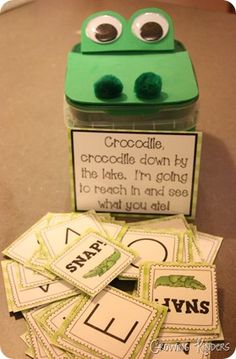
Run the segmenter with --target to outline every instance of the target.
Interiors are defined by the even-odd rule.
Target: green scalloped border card
[[[94,297],[97,294],[114,279],[137,257],[136,252],[126,246],[117,240],[113,240],[109,237],[103,235],[93,230],[88,230],[87,232],[73,241],[71,245],[67,245],[62,253],[54,258],[48,265],[48,269],[58,276],[62,278],[87,294]]]
[[[145,299],[163,304],[164,303],[169,309],[163,328],[172,331],[191,333],[219,333],[219,318],[217,296],[217,290],[215,266],[208,264],[194,264],[162,263],[148,262],[143,264],[140,270],[139,285],[138,287],[139,295],[144,297]]]
[[[143,299],[140,299],[114,288],[108,286],[100,293],[96,297],[86,300],[81,306],[76,308],[64,322],[59,330],[54,337],[56,343],[61,347],[72,352],[76,355],[82,355],[87,352],[87,357],[95,357],[103,359],[113,359],[112,351],[117,350],[117,345],[126,352],[124,359],[136,359],[142,350],[144,354],[143,358],[148,358],[150,350],[150,344],[152,339],[157,336],[159,332],[166,314],[166,308],[151,303]],[[115,320],[120,321],[120,324],[123,328],[123,332],[130,332],[124,341],[120,344],[122,333],[116,333],[111,327],[111,333],[109,330]],[[108,320],[107,313],[107,300],[109,303],[109,313],[114,312],[111,315],[113,319],[104,329],[104,315]],[[92,317],[97,309],[101,312],[97,317],[95,324],[92,324]],[[127,322],[127,308],[131,308],[132,314],[129,312],[133,319]],[[91,335],[86,334],[87,324]],[[132,325],[132,320],[136,322]],[[89,338],[93,339],[89,343]]]

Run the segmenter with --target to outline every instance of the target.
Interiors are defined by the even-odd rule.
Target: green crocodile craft
[[[110,11],[103,11],[92,14],[83,22],[81,29],[81,43],[74,46],[68,57],[67,74],[65,88],[66,97],[70,103],[76,106],[96,106],[100,110],[99,105],[110,104],[106,110],[116,114],[122,113],[132,105],[132,115],[135,111],[139,114],[144,111],[150,112],[152,106],[162,105],[171,106],[194,101],[198,98],[198,87],[190,57],[183,44],[174,39],[174,30],[171,17],[164,10],[156,8],[145,8],[135,12],[128,21],[120,14]]]
[[[206,286],[199,281],[195,279],[194,280],[194,276],[174,275],[171,275],[167,276],[162,276],[156,279],[155,283],[155,287],[161,286],[180,287],[190,288],[195,290],[196,289],[202,290],[206,290]]]
[[[97,276],[101,276],[111,268],[112,268],[121,256],[121,253],[117,250],[115,249],[113,253],[108,257],[104,260],[96,267],[83,275],[83,278],[89,278]]]

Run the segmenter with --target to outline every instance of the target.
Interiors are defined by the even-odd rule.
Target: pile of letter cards
[[[81,213],[47,214],[2,252],[11,259],[2,260],[4,280],[9,312],[22,312],[27,324],[27,331],[21,336],[27,346],[26,354],[35,359],[53,358],[114,358],[118,359],[165,358],[170,359],[185,358],[206,359],[210,357],[207,348],[212,341],[224,340],[219,319],[217,296],[216,269],[213,263],[222,242],[222,238],[197,231],[196,227],[187,223],[183,215],[179,215],[130,223],[116,221],[108,214],[98,214],[93,211]],[[170,356],[168,349],[172,346],[176,346]],[[134,284],[127,290],[123,290],[129,283]]]

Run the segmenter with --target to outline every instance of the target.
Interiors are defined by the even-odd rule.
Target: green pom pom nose
[[[135,80],[134,90],[137,96],[137,97],[145,99],[153,99],[159,97],[162,87],[162,80],[160,76],[154,73],[150,72],[147,72],[142,74]]]
[[[94,88],[95,94],[98,98],[105,99],[112,99],[120,96],[123,90],[123,85],[121,81],[116,77],[112,75],[106,75],[101,78],[94,84]]]

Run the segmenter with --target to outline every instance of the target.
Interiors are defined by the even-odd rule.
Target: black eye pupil
[[[97,26],[95,35],[96,39],[100,41],[101,42],[108,42],[113,40],[117,38],[118,33],[117,29],[111,24],[104,23]]]
[[[155,41],[160,39],[163,35],[163,30],[161,26],[161,25],[156,22],[148,22],[144,24],[143,25],[140,30],[140,36],[147,41]]]

